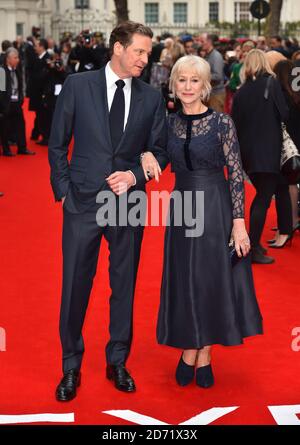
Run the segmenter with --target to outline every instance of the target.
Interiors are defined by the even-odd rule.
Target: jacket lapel
[[[107,92],[105,74],[105,68],[101,68],[103,69],[98,70],[93,73],[95,75],[89,80],[90,84],[90,89],[93,102],[96,110],[96,114],[100,123],[101,127],[101,134],[106,140],[107,145],[108,145],[112,151],[112,144],[110,135],[109,116],[107,98]]]
[[[112,145],[110,133],[109,116],[107,97],[107,91],[105,73],[105,68],[103,68],[98,71],[95,71],[95,75],[90,80],[90,86],[91,94],[95,109],[102,129],[103,135],[106,139],[108,145],[112,150]],[[121,148],[126,139],[127,135],[134,131],[134,128],[138,121],[142,110],[142,101],[143,95],[138,81],[133,78],[132,80],[130,108],[127,123],[118,147],[115,149],[115,153]]]
[[[131,96],[129,113],[126,126],[119,144],[115,151],[115,153],[120,150],[125,141],[127,136],[133,132],[136,125],[140,117],[142,109],[142,96],[143,98],[142,92],[140,88],[139,83],[135,78],[133,78],[131,88]]]

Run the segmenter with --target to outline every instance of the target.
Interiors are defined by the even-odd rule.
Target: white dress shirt
[[[110,112],[115,92],[117,89],[116,81],[120,80],[119,76],[113,71],[110,65],[110,62],[108,62],[105,68],[105,73],[107,89],[107,96],[108,108]],[[125,131],[126,126],[128,119],[130,107],[131,97],[131,93],[132,77],[128,78],[122,79],[125,83],[125,86],[123,87],[125,102],[125,111],[123,131]],[[136,185],[136,178],[132,171],[128,170],[133,176],[134,180],[134,185]]]
[[[106,66],[105,71],[107,90],[107,97],[108,107],[109,111],[110,111],[114,96],[117,87],[115,82],[121,79],[114,72],[111,68],[109,61]],[[132,77],[128,78],[122,79],[125,83],[125,85],[123,89],[124,93],[125,101],[125,110],[124,125],[123,130],[125,130],[128,118],[130,106],[131,97],[131,93]]]
[[[45,55],[46,53],[47,55],[47,51],[45,51],[37,57],[39,57],[39,59],[42,59]]]

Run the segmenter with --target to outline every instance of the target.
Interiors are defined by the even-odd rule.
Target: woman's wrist
[[[237,218],[233,219],[233,226],[236,227],[244,227],[245,225],[245,219],[243,218]]]

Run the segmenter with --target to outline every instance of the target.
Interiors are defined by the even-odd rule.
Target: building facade
[[[28,36],[32,26],[40,26],[44,36],[51,35],[57,40],[65,30],[76,34],[86,27],[93,31],[102,31],[107,38],[116,21],[114,0],[0,0],[0,41],[5,38],[13,39],[18,35]],[[213,1],[201,0],[128,0],[128,6],[130,19],[149,24],[157,35],[166,31],[177,33],[184,31],[194,32],[198,30],[204,30],[208,28],[208,24],[223,23],[237,23],[251,20],[249,9],[251,1],[245,0],[219,0]],[[283,0],[282,23],[300,21],[300,0]]]

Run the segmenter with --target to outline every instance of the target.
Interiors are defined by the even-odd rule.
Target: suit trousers
[[[18,102],[11,102],[9,106],[9,110],[4,116],[1,122],[1,126],[0,127],[2,144],[4,153],[10,151],[9,138],[12,133],[16,135],[17,140],[16,140],[19,151],[25,150],[26,146],[25,121],[21,104]]]
[[[111,291],[110,304],[110,323],[109,327],[110,337],[106,347],[106,357],[107,363],[117,365],[125,363],[130,351],[132,336],[132,325],[133,301],[143,233],[143,228],[139,228],[111,226],[101,227],[96,223],[96,214],[97,210],[94,205],[83,213],[73,214],[63,207],[63,275],[62,296],[60,318],[60,335],[63,353],[63,373],[73,368],[80,369],[84,351],[84,343],[82,333],[82,329],[96,271],[101,241],[103,234],[109,245],[109,274]]]

